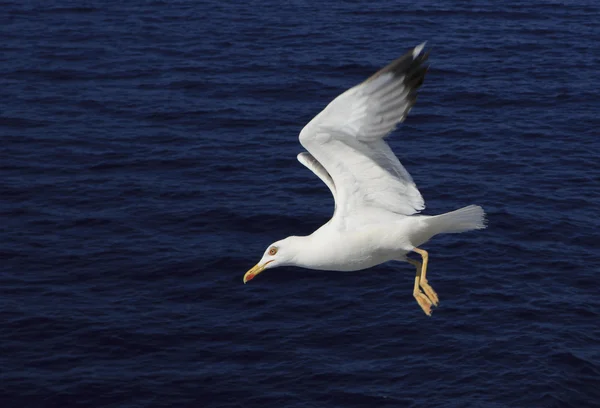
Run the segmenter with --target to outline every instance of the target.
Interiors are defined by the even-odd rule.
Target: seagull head
[[[286,265],[295,265],[294,259],[297,253],[297,237],[292,236],[276,242],[268,246],[259,262],[244,275],[243,282],[246,283],[265,270]]]

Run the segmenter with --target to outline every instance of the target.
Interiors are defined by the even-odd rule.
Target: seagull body
[[[318,270],[345,271],[358,271],[389,261],[403,261],[413,264],[417,269],[413,294],[418,303],[427,315],[431,315],[431,306],[438,306],[439,299],[426,279],[428,253],[419,247],[436,235],[442,233],[455,233],[485,228],[485,214],[481,207],[472,205],[444,214],[433,216],[416,214],[425,208],[424,201],[412,178],[384,140],[405,118],[416,101],[417,92],[423,81],[428,68],[425,64],[428,56],[423,50],[425,44],[421,44],[385,67],[364,82],[339,95],[305,126],[300,133],[299,141],[307,151],[296,156],[300,162],[316,174],[330,190],[335,200],[334,214],[328,222],[308,236],[292,236],[276,242],[268,247],[259,263],[244,275],[244,284],[264,270],[289,265]],[[422,256],[422,262],[407,257],[411,251]]]

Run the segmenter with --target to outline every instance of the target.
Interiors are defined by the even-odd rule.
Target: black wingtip
[[[404,76],[404,81],[407,86],[411,88],[416,88],[420,87],[424,80],[425,75],[428,69],[428,65],[425,64],[429,56],[429,51],[423,52],[423,50],[425,43],[424,43],[410,50],[400,57],[393,61],[370,77],[365,82],[370,81],[386,73],[392,73],[396,76]]]

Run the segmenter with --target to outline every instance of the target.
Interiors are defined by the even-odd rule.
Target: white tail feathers
[[[480,206],[474,205],[469,205],[469,206],[450,212],[428,218],[427,221],[432,229],[436,231],[436,234],[443,233],[459,233],[477,229],[482,229],[486,228],[485,212]]]

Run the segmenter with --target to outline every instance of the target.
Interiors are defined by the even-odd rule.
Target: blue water
[[[476,1],[411,2],[205,1],[0,1],[0,407],[591,407],[600,405],[600,249],[598,211],[600,202],[599,127],[600,4],[596,0],[508,2]],[[388,141],[415,180],[427,203],[425,214],[436,214],[474,203],[486,208],[490,228],[466,234],[439,236],[424,246],[430,253],[429,279],[442,301],[429,319],[411,296],[415,270],[409,264],[389,263],[358,273],[321,272],[291,268],[270,269],[245,286],[241,279],[270,243],[290,235],[306,235],[328,220],[334,208],[330,193],[316,177],[296,161],[299,130],[333,98],[425,39],[429,43],[431,67],[414,110]]]

